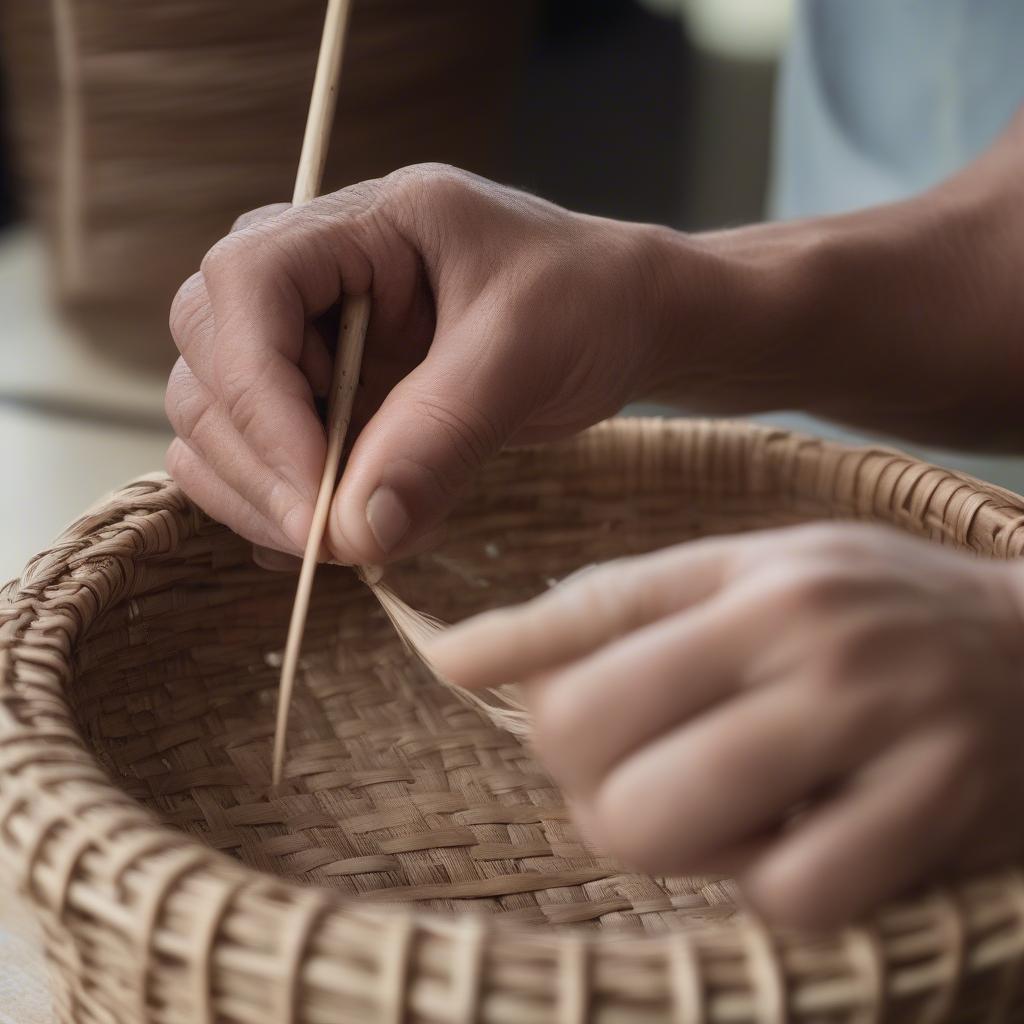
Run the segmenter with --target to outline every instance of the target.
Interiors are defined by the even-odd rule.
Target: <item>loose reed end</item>
[[[528,737],[531,731],[529,716],[514,687],[507,687],[479,694],[470,692],[447,681],[431,664],[423,649],[428,641],[446,628],[446,624],[431,615],[419,611],[410,606],[383,582],[381,569],[371,566],[357,570],[360,577],[373,593],[407,649],[416,655],[437,681],[450,688],[466,704],[482,712],[496,725],[514,735]]]

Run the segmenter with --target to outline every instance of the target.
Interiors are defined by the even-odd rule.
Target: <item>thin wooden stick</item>
[[[351,0],[329,0],[300,157],[293,194],[293,206],[310,202],[319,194],[328,151],[337,98],[341,67],[351,7]]]
[[[289,626],[281,673],[273,756],[273,784],[281,783],[285,756],[288,717],[314,577],[337,479],[340,458],[350,421],[370,312],[369,295],[343,299],[341,326],[328,405],[328,442],[326,459],[305,549]],[[330,0],[325,19],[324,30],[293,197],[293,204],[300,205],[311,201],[319,193],[335,110],[338,85],[351,4],[351,0]]]

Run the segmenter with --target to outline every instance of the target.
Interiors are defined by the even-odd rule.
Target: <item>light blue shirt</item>
[[[782,72],[777,110],[774,175],[770,201],[772,215],[785,218],[841,212],[907,197],[933,185],[970,162],[995,140],[1024,100],[1024,0],[797,0],[795,24]],[[1006,457],[983,457],[924,449],[899,442],[899,447],[1024,493],[1024,459]],[[856,440],[852,432],[791,412],[764,418],[791,428]]]
[[[770,212],[781,218],[843,211],[905,197],[940,181],[970,161],[995,140],[1024,99],[1024,0],[798,0],[793,34],[782,72],[776,128],[776,155]]]

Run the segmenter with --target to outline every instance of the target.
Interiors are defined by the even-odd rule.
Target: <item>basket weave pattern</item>
[[[1024,966],[1024,878],[1015,869],[970,880],[885,908],[873,921],[843,934],[813,938],[771,932],[738,910],[729,880],[636,876],[586,846],[559,793],[526,746],[432,680],[403,649],[374,600],[346,569],[323,571],[310,619],[284,786],[269,787],[277,666],[294,580],[252,566],[247,546],[200,514],[172,483],[157,478],[130,485],[74,524],[9,587],[0,609],[0,863],[23,890],[43,925],[62,1022],[80,1024],[427,1022],[517,1024],[918,1020],[1019,1019],[1018,981]],[[1024,500],[892,452],[847,448],[764,428],[691,422],[625,421],[606,424],[569,443],[505,454],[460,511],[444,549],[392,572],[390,581],[412,604],[448,620],[524,597],[587,563],[699,536],[832,517],[875,519],[992,557],[1024,555]]]

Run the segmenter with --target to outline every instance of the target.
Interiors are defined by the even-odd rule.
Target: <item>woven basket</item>
[[[14,0],[0,4],[0,45],[9,82],[12,138],[31,211],[46,227],[62,305],[90,341],[123,361],[169,364],[176,355],[166,333],[166,314],[175,290],[242,210],[290,199],[322,29],[326,0]],[[493,176],[501,174],[507,113],[522,57],[533,2],[501,4],[471,0],[355,0],[325,191],[381,175],[405,164],[438,159]]]
[[[206,518],[162,477],[128,486],[73,525],[8,588],[0,613],[0,865],[22,888],[42,925],[65,1024],[368,1024],[405,1021],[444,1024],[659,1024],[1020,1019],[1024,954],[1024,879],[1012,868],[890,905],[859,928],[815,939],[771,931],[737,910],[728,879],[639,877],[583,847],[559,793],[526,748],[432,680],[405,653],[373,599],[347,570],[323,571],[310,621],[284,787],[269,789],[276,665],[295,581],[254,567],[247,545]],[[412,603],[448,619],[530,595],[582,564],[695,536],[830,517],[873,519],[981,554],[1009,559],[1024,553],[1024,501],[1003,491],[885,450],[848,448],[760,427],[679,421],[622,421],[605,424],[569,443],[508,453],[492,464],[476,494],[461,508],[444,551],[394,571],[394,584]]]

